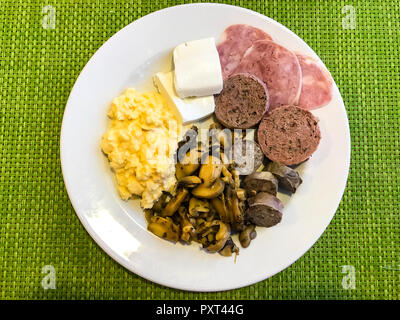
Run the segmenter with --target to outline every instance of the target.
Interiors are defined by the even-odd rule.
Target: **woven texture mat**
[[[131,22],[153,11],[184,2],[169,0],[158,1],[106,0],[83,1],[79,0],[0,0],[0,299],[220,299],[400,299],[399,158],[399,115],[400,87],[399,64],[400,6],[394,1],[232,1],[228,3],[258,11],[282,23],[306,41],[323,60],[332,74],[342,94],[349,116],[352,144],[351,167],[346,191],[334,219],[317,243],[293,265],[271,278],[248,287],[219,293],[195,293],[169,289],[147,281],[124,269],[99,248],[81,225],[69,201],[62,177],[59,154],[59,136],[63,113],[69,93],[82,68],[98,48],[113,34]],[[41,286],[46,264],[53,266],[56,272],[56,288],[46,290]]]

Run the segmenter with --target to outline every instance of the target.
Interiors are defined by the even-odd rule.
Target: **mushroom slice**
[[[244,216],[242,209],[239,204],[239,200],[234,192],[232,199],[233,197],[232,201],[233,219],[234,219],[233,226],[234,226],[236,230],[243,230]]]
[[[221,198],[213,198],[211,201],[211,203],[217,212],[221,220],[226,223],[230,223],[230,219],[227,210],[227,206],[226,208],[224,193],[223,195],[222,193]]]
[[[186,175],[183,169],[184,169],[184,165],[180,163],[177,163],[175,167],[175,175],[178,180],[182,179]]]
[[[204,235],[205,236],[207,231],[210,227],[212,222],[209,222],[204,219],[200,218],[196,220],[196,232],[202,236]]]
[[[227,128],[223,129],[223,127],[218,123],[214,123],[209,126],[209,134],[208,134],[212,144],[216,142],[220,144],[223,148],[230,148],[232,144],[232,135],[231,130]]]
[[[171,216],[176,212],[183,202],[188,194],[189,193],[187,189],[183,188],[179,190],[178,190],[177,194],[168,202],[164,208],[161,213],[161,216],[165,217],[166,216]]]
[[[162,238],[170,240],[175,242],[179,240],[180,235],[180,231],[178,226],[173,223],[171,218],[167,217],[166,218],[158,216],[154,216],[151,218],[151,222],[147,227],[149,231]]]
[[[190,242],[192,239],[193,234],[194,236],[194,228],[192,224],[189,220],[187,216],[187,211],[185,207],[180,207],[178,210],[179,216],[180,214],[181,219],[180,223],[182,232],[181,235],[180,239],[186,242]]]
[[[256,236],[257,234],[255,229],[255,225],[247,225],[241,232],[239,236],[239,240],[241,245],[243,248],[247,248],[250,244],[251,240],[253,240]]]
[[[220,159],[212,156],[208,156],[205,160],[203,164],[201,166],[199,173],[199,178],[202,179],[203,183],[204,186],[207,187],[213,184],[217,178],[219,178],[221,174],[222,168],[223,167],[221,163]]]
[[[223,222],[219,220],[214,220],[212,224],[211,228],[214,226],[219,226],[219,228],[215,235],[215,241],[209,245],[206,246],[206,249],[211,252],[217,252],[221,250],[225,245],[226,241],[229,239],[230,235],[230,229],[229,225],[228,225]]]
[[[206,186],[202,184],[196,187],[191,191],[194,196],[200,198],[212,199],[218,197],[224,190],[225,184],[221,179],[217,179],[214,183],[214,184],[210,186]]]
[[[239,248],[236,246],[231,237],[226,241],[224,248],[219,251],[219,253],[223,256],[229,257],[233,254],[231,253],[239,254]]]
[[[198,185],[202,183],[202,181],[199,177],[195,176],[186,176],[184,177],[183,177],[177,182],[181,185],[188,188],[193,188]]]
[[[232,163],[231,156],[229,153],[229,150],[223,150],[225,151],[220,153],[220,158],[222,162],[223,166],[227,167]]]
[[[226,166],[222,166],[222,175],[225,176],[221,179],[225,182],[231,185],[232,186],[236,185],[235,184],[233,177],[231,173]]]
[[[239,200],[236,195],[236,194],[233,189],[229,186],[226,189],[226,191],[225,195],[227,202],[227,210],[230,215],[230,217],[231,225],[237,230],[242,230],[244,226],[244,214],[240,205]]]
[[[191,150],[187,152],[183,158],[176,166],[176,176],[178,180],[186,176],[192,175],[200,166],[200,162],[201,154],[197,148]]]
[[[189,201],[189,215],[193,217],[197,217],[199,214],[208,212],[210,211],[210,207],[208,202],[207,200],[199,199],[194,197],[190,197],[192,198]]]
[[[201,165],[198,163],[187,163],[189,164],[184,164],[182,169],[183,173],[185,176],[193,174],[199,167]]]
[[[218,133],[217,138],[220,143],[225,150],[232,148],[232,136],[230,130],[231,129],[225,128]]]
[[[241,201],[245,201],[246,199],[246,192],[245,190],[241,188],[237,188],[236,190],[236,194],[239,200]]]
[[[169,196],[165,193],[164,192],[158,200],[157,200],[153,206],[152,210],[156,212],[161,212],[165,206],[166,205],[166,201],[168,197]]]
[[[152,218],[154,213],[152,209],[146,209],[144,210],[145,216],[145,218],[148,224],[151,223],[151,218]]]
[[[234,179],[235,187],[235,188],[239,188],[241,183],[239,173],[236,169],[234,169],[230,172],[232,172],[232,175]]]

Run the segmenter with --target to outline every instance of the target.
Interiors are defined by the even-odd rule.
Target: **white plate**
[[[177,45],[185,41],[214,36],[217,40],[224,29],[231,24],[242,23],[253,25],[266,31],[279,43],[290,49],[318,57],[308,45],[292,32],[277,22],[260,14],[243,8],[218,4],[189,4],[165,9],[148,15],[128,25],[109,39],[93,56],[82,71],[71,92],[64,114],[61,136],[61,160],[65,184],[74,209],[85,228],[102,249],[123,266],[142,277],[169,287],[195,291],[220,291],[249,285],[268,278],[286,268],[306,252],[322,234],[335,214],[345,188],[350,160],[350,142],[348,122],[344,104],[335,84],[332,102],[327,106],[312,112],[320,118],[322,139],[319,147],[311,159],[300,167],[303,183],[293,197],[280,195],[285,204],[284,215],[281,223],[271,228],[257,228],[258,235],[249,248],[241,250],[237,260],[207,253],[196,244],[190,246],[170,243],[155,236],[146,230],[146,222],[137,201],[124,202],[119,198],[107,160],[100,150],[100,142],[107,126],[107,113],[112,99],[129,86],[146,87],[155,71],[167,71],[170,67],[170,52]]]

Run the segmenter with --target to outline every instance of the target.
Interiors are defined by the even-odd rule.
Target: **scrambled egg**
[[[102,139],[101,148],[108,157],[111,166],[115,173],[119,193],[122,199],[126,200],[135,195],[141,197],[141,207],[146,208],[151,208],[156,200],[160,197],[163,191],[172,191],[176,183],[174,157],[181,132],[181,126],[171,111],[167,108],[167,104],[160,94],[155,92],[138,93],[135,89],[130,88],[112,101],[111,109],[108,114],[111,124]]]

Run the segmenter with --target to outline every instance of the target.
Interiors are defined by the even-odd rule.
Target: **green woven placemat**
[[[96,50],[113,34],[134,20],[153,11],[184,2],[169,0],[158,1],[106,0],[88,1],[68,0],[0,0],[0,233],[0,299],[211,299],[215,298],[274,299],[400,299],[399,158],[399,110],[400,94],[399,57],[400,13],[399,4],[395,1],[231,1],[227,3],[243,6],[267,15],[291,29],[307,42],[325,62],[341,91],[349,116],[352,144],[352,157],[348,184],[342,201],[333,221],[311,250],[289,268],[269,279],[248,287],[220,293],[195,293],[169,289],[147,281],[126,270],[115,262],[96,245],[80,223],[70,203],[63,183],[59,154],[59,136],[63,113],[69,93],[80,71]],[[56,289],[44,289],[42,282],[48,265],[53,266],[56,276]]]

